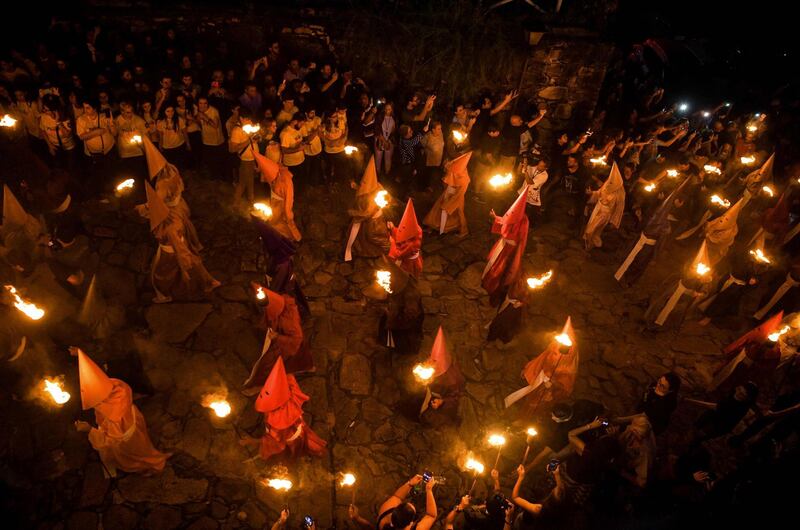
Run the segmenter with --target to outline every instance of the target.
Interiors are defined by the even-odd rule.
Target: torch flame
[[[359,151],[357,147],[348,145],[344,148],[346,155],[350,155],[354,152],[358,152]]]
[[[281,490],[288,491],[292,488],[293,484],[290,480],[286,479],[268,479],[265,484],[274,489],[279,491]]]
[[[701,262],[696,265],[696,272],[699,276],[703,276],[707,274],[710,270],[710,267],[709,267],[705,264]]]
[[[506,443],[506,439],[503,435],[499,434],[491,434],[488,439],[489,446],[498,447],[503,447]]]
[[[259,300],[264,300],[266,297],[266,293],[263,288],[262,286],[258,286],[256,290],[256,298]]]
[[[224,417],[228,416],[231,412],[231,406],[228,401],[224,400],[212,401],[214,402],[209,403],[209,407],[213,410],[218,417]]]
[[[553,271],[551,270],[538,277],[527,278],[527,284],[530,289],[536,289],[540,288],[550,281],[552,277]]]
[[[555,340],[562,345],[568,347],[572,347],[573,343],[570,337],[565,333],[562,333],[556,336],[555,335]]]
[[[416,364],[413,369],[412,372],[420,381],[425,382],[429,381],[433,376],[435,371],[433,367],[423,364]]]
[[[754,250],[750,250],[749,253],[753,256],[755,260],[763,263],[767,263],[767,264],[771,262],[769,258],[763,253],[762,249],[759,248]]]
[[[538,431],[533,427],[529,427],[526,432],[527,436],[533,437],[538,435]]]
[[[483,464],[470,456],[467,459],[465,463],[465,469],[468,470],[473,471],[477,474],[482,474],[485,468]]]
[[[19,295],[14,287],[10,285],[6,285],[5,287],[15,299],[14,306],[32,320],[39,320],[45,315],[45,311],[34,304],[27,302],[22,298]]]
[[[715,194],[711,196],[710,202],[713,204],[717,204],[726,208],[730,207],[730,201],[721,197],[720,196]]]
[[[67,392],[63,390],[62,384],[59,381],[46,378],[44,380],[44,390],[49,393],[53,401],[58,405],[62,405],[69,401],[71,395]]]
[[[252,134],[258,132],[260,129],[260,125],[256,125],[246,124],[242,126],[242,130],[247,134]]]
[[[648,192],[651,192],[655,190],[656,189],[656,185],[655,183],[651,183],[649,184],[644,186],[644,190]]]
[[[456,142],[456,143],[460,143],[464,141],[468,135],[458,130],[454,130],[453,129],[452,134]]]
[[[740,159],[741,164],[745,165],[749,165],[754,163],[756,159],[755,156],[741,156]]]
[[[141,135],[135,134],[137,135],[133,135],[130,140],[130,143],[135,144],[141,144],[143,140],[142,139]]]
[[[376,281],[386,292],[391,294],[393,292],[391,288],[391,272],[384,270],[377,270],[376,273]]]
[[[356,478],[354,474],[350,473],[344,473],[340,482],[341,487],[342,486],[351,486],[356,483]]]
[[[790,328],[789,326],[784,326],[781,330],[774,332],[773,333],[768,335],[768,339],[773,342],[777,342],[781,336],[788,332]]]
[[[755,125],[752,124],[747,126],[747,131],[752,132],[756,132],[758,129],[759,128]]]
[[[592,158],[591,157],[590,162],[595,165],[607,165],[607,163],[606,159],[607,159],[606,155],[596,158]]]
[[[674,169],[668,169],[666,172],[668,176],[673,178],[678,176],[679,174],[678,170]]]
[[[123,181],[119,184],[117,185],[116,190],[117,192],[121,192],[132,189],[133,188],[135,183],[134,179],[130,178]]]
[[[513,177],[511,173],[507,173],[505,174],[496,174],[492,176],[489,180],[490,185],[495,188],[503,187],[509,185],[512,181]]]
[[[10,116],[11,115],[5,114],[0,120],[0,126],[3,127],[13,127],[17,122],[18,121]]]
[[[261,202],[257,202],[252,205],[254,210],[258,216],[264,219],[268,219],[272,217],[273,212],[270,206],[265,203]]]
[[[764,192],[771,197],[774,197],[774,191],[770,186],[766,185],[762,187],[762,191]]]
[[[704,165],[704,170],[708,173],[720,174],[722,173],[721,169],[713,165],[707,164],[708,165]]]
[[[374,200],[375,204],[382,208],[386,207],[389,203],[387,197],[389,193],[385,190],[381,190],[376,193]]]

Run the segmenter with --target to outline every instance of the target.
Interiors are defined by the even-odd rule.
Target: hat
[[[418,238],[422,237],[422,230],[418,224],[412,200],[409,197],[403,216],[397,229],[396,238],[396,242],[403,242],[414,238]]]
[[[113,389],[113,384],[111,380],[102,369],[89,358],[89,356],[79,349],[78,354],[79,368],[80,390],[83,410],[87,410],[96,406],[106,399],[111,393]]]
[[[162,198],[158,195],[149,182],[145,182],[145,184],[151,231],[154,230],[164,222],[169,216],[169,210]]]
[[[444,333],[441,325],[438,329],[437,334],[430,353],[430,360],[434,368],[434,377],[438,377],[448,371],[452,363],[452,357],[447,348]]]
[[[382,186],[378,183],[375,163],[374,156],[371,156],[364,172],[356,194],[357,197],[363,195],[370,195],[382,189]]]
[[[162,170],[166,167],[168,163],[166,159],[149,138],[146,134],[141,136],[150,179],[152,179]]]

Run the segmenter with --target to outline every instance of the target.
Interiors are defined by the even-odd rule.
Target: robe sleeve
[[[174,226],[172,226],[167,229],[167,236],[171,246],[174,248],[177,260],[182,273],[187,276],[193,264],[193,256],[186,243],[182,240]]]
[[[303,341],[303,332],[299,317],[299,314],[295,306],[294,310],[284,311],[279,318],[278,327],[277,331],[278,336],[272,341],[276,348],[284,358],[294,355],[299,349]]]

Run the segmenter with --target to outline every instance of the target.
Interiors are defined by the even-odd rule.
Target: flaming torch
[[[282,495],[283,503],[284,507],[288,505],[288,493],[294,485],[291,480],[284,478],[273,478],[271,479],[266,479],[262,482],[269,487],[275,490]]]
[[[53,402],[58,405],[62,405],[68,402],[71,397],[71,395],[63,389],[63,384],[56,378],[51,379],[46,377],[43,381],[44,390],[48,393]]]
[[[770,186],[766,185],[762,187],[762,191],[766,194],[771,197],[774,197],[775,193],[773,189]]]
[[[674,178],[678,176],[679,176],[679,171],[675,169],[668,169],[666,172],[668,177]]]
[[[242,129],[246,134],[251,135],[258,132],[260,129],[260,125],[256,125],[246,124],[242,126]]]
[[[553,273],[554,272],[551,270],[537,277],[526,278],[528,279],[526,281],[529,288],[534,290],[542,288],[546,284],[551,280]]]
[[[568,334],[564,333],[562,333],[555,336],[555,340],[560,344],[563,346],[568,347],[572,347],[573,343],[571,338],[570,338]]]
[[[15,288],[11,285],[4,286],[15,299],[14,306],[32,320],[36,321],[41,319],[45,315],[45,311],[34,304],[26,301],[22,298],[20,296]]]
[[[346,145],[344,149],[345,152],[348,156],[354,153],[359,151],[357,147],[349,145]]]
[[[466,471],[472,471],[474,474],[474,479],[472,484],[467,495],[471,495],[473,491],[476,484],[478,475],[482,474],[485,468],[482,462],[476,460],[472,457],[472,453],[470,452],[467,457],[467,459],[464,466]]]
[[[377,270],[376,273],[376,281],[386,292],[390,294],[393,292],[391,288],[391,272],[384,270]]]
[[[256,298],[258,301],[262,301],[266,299],[266,293],[263,287],[259,285],[258,285],[255,290],[255,294]]]
[[[494,469],[497,469],[503,446],[506,444],[506,438],[500,434],[494,433],[489,436],[488,441],[489,445],[498,449],[496,460],[494,465]]]
[[[770,259],[765,255],[762,249],[758,248],[757,249],[749,251],[750,255],[758,262],[767,264],[771,263]]]
[[[467,137],[467,134],[460,131],[456,129],[452,130],[452,135],[454,139],[457,144],[461,144]]]
[[[433,376],[435,371],[434,368],[426,364],[418,363],[413,368],[412,372],[417,380],[425,384],[429,383]]]
[[[124,180],[119,184],[115,188],[117,194],[120,195],[126,193],[132,189],[133,189],[135,182],[133,178],[129,178]]]
[[[15,126],[17,122],[18,121],[10,116],[11,115],[5,114],[0,120],[0,127],[10,128]]]
[[[649,193],[653,192],[656,188],[656,184],[655,183],[651,183],[644,186],[644,190]]]
[[[740,157],[740,163],[743,165],[749,165],[754,164],[756,160],[755,156],[744,156]]]
[[[757,125],[753,124],[751,124],[747,126],[747,131],[755,133],[758,129]]]
[[[723,198],[716,194],[711,196],[710,201],[712,204],[716,204],[725,208],[729,208],[731,204],[729,200]]]
[[[591,158],[590,161],[593,165],[602,166],[607,166],[607,157],[608,156],[604,155],[596,158]]]
[[[203,406],[209,408],[214,411],[215,415],[220,418],[224,418],[230,415],[232,409],[230,403],[225,399],[226,395],[214,394],[210,394],[203,397]]]
[[[132,144],[142,144],[143,141],[141,135],[136,134],[131,137],[130,142]]]
[[[521,464],[524,466],[527,460],[530,450],[530,445],[534,437],[538,435],[538,431],[533,427],[529,427],[526,431],[526,450],[524,454],[523,459]]]
[[[768,339],[772,342],[778,342],[779,338],[790,330],[790,326],[784,326],[783,328],[768,335]]]
[[[716,166],[708,164],[705,164],[703,168],[706,173],[710,173],[719,175],[722,173],[721,169]]]
[[[496,174],[492,176],[489,180],[489,184],[495,189],[501,188],[509,185],[512,181],[513,177],[512,173],[507,173],[505,174]]]
[[[268,220],[273,216],[273,212],[270,206],[265,203],[261,202],[257,202],[253,204],[253,213],[258,217],[264,220]]]
[[[376,193],[374,200],[375,204],[381,209],[385,207],[389,204],[387,197],[388,197],[388,192],[385,190],[381,190]]]
[[[351,504],[355,504],[355,492],[356,488],[355,487],[356,478],[354,474],[350,473],[343,473],[339,485],[343,487],[351,487]]]
[[[696,266],[695,271],[698,276],[702,277],[706,275],[711,270],[710,267],[705,264],[701,262],[699,262]]]

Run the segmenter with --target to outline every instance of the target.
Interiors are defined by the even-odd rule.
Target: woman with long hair
[[[157,128],[160,149],[168,161],[182,170],[185,166],[186,151],[191,151],[186,130],[187,125],[185,119],[179,116],[173,103],[169,103],[164,109],[164,116],[157,121],[156,130]]]

